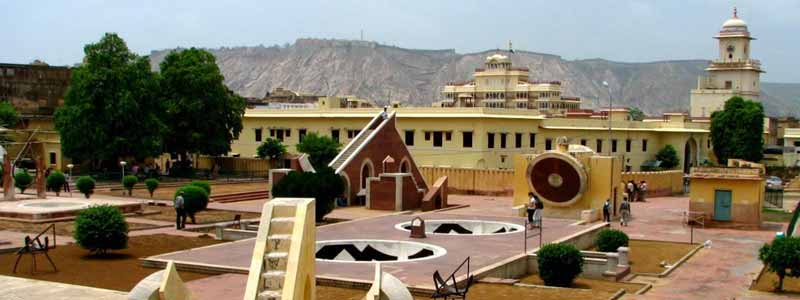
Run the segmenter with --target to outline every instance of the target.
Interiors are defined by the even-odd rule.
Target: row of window
[[[425,131],[424,134],[425,141],[432,141],[433,147],[443,147],[443,141],[450,141],[452,138],[452,131]],[[507,133],[487,133],[487,148],[492,149],[497,145],[495,139],[499,136],[499,148],[507,148]],[[466,131],[462,133],[462,148],[473,148],[473,132]],[[406,130],[404,135],[405,145],[410,146],[415,146],[415,135],[413,130]],[[514,133],[514,148],[523,148],[523,138],[525,136],[521,133]],[[536,133],[528,133],[529,148],[535,148],[536,142]],[[596,152],[601,153],[603,150],[603,139],[597,139],[595,143],[596,148]],[[625,152],[631,152],[633,143],[632,138],[625,140]],[[545,150],[553,150],[553,139],[548,137],[545,141]],[[612,139],[611,144],[612,152],[618,152],[618,139]],[[641,145],[641,152],[647,152],[648,146],[648,139],[643,139]],[[580,144],[587,147],[588,139],[581,139]]]

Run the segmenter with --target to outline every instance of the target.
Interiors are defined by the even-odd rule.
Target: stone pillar
[[[4,189],[4,200],[9,201],[13,201],[15,198],[15,189],[12,175],[14,171],[8,154],[4,155],[3,168],[4,171],[2,180]]]
[[[46,199],[45,179],[44,175],[45,171],[44,165],[44,158],[39,156],[36,162],[36,183],[37,197],[41,199]]]
[[[618,253],[609,252],[611,253],[606,253],[607,262],[605,274],[613,275],[616,274],[618,263],[619,265],[619,257]]]
[[[619,247],[618,250],[619,261],[618,264],[619,267],[627,267],[629,264],[629,251],[630,251],[628,247]]]

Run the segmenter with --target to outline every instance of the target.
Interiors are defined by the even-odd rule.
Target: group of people
[[[620,214],[621,212],[620,225],[622,226],[626,226],[630,220],[631,216],[631,206],[628,198],[624,198],[622,203],[620,205]],[[609,199],[606,199],[603,205],[602,211],[603,215],[603,222],[611,222],[611,210],[613,209]]]
[[[531,197],[527,207],[527,211],[528,223],[531,228],[540,228],[542,225],[542,218],[543,210],[544,206],[542,201],[535,195],[530,191],[527,196]]]
[[[631,202],[641,201],[642,202],[646,201],[646,197],[648,188],[647,182],[643,180],[638,183],[638,184],[631,179],[625,186],[625,190],[626,198]]]

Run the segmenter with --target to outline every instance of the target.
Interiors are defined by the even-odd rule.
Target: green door
[[[727,190],[715,190],[715,201],[714,220],[719,221],[731,221],[731,209],[732,195],[731,191]]]

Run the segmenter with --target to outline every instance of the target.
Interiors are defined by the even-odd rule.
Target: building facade
[[[735,7],[733,17],[723,23],[721,30],[714,38],[718,40],[719,53],[718,58],[712,61],[706,69],[708,76],[698,78],[697,88],[692,90],[690,96],[690,116],[695,117],[708,117],[715,111],[721,110],[727,100],[734,96],[740,96],[746,99],[759,100],[760,94],[760,74],[764,72],[761,68],[760,61],[750,58],[751,51],[750,42],[755,39],[751,35],[745,22],[739,18]]]
[[[576,97],[566,97],[562,95],[561,81],[530,81],[528,68],[513,67],[509,57],[497,53],[486,58],[485,67],[477,69],[473,72],[474,80],[458,83],[449,83],[442,88],[442,94],[443,100],[436,102],[433,106],[450,107],[478,107],[524,109],[534,109],[546,114],[563,116],[568,110],[580,109],[580,99]]]

